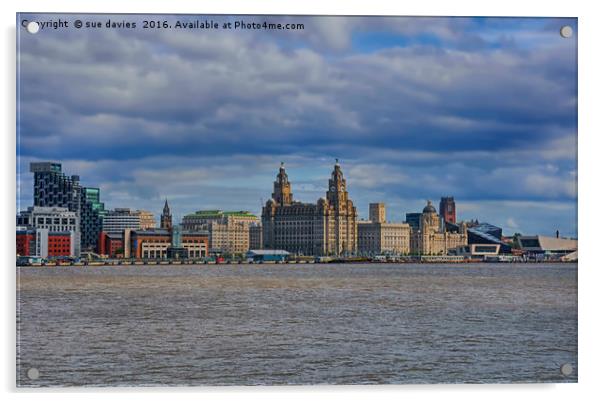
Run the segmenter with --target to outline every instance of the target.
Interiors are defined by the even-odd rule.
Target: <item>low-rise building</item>
[[[74,257],[75,239],[75,231],[51,231],[45,228],[31,229],[24,227],[18,227],[16,233],[16,254],[19,256],[37,256],[42,258],[65,257]]]
[[[563,238],[558,236],[554,237],[538,235],[531,236],[518,236],[517,238],[520,251],[521,250],[527,254],[541,258],[554,259],[559,259],[564,256],[572,253],[578,251],[578,243],[577,239]]]
[[[499,255],[501,246],[500,244],[469,244],[456,247],[455,251],[453,253],[457,255],[464,256],[471,259],[484,259],[488,257],[494,257]]]
[[[182,221],[182,228],[185,230],[207,230],[209,234],[209,246],[211,251],[215,252],[235,254],[244,254],[251,248],[250,239],[250,226],[259,224],[258,217],[247,211],[201,210],[185,216]]]
[[[204,231],[196,231],[157,229],[151,229],[149,230],[131,230],[126,231],[126,238],[129,240],[123,245],[128,249],[123,252],[128,257],[139,259],[163,259],[168,257],[169,248],[173,248],[174,240],[173,236],[174,232],[180,237],[175,242],[176,248],[185,248],[188,253],[187,258],[200,258],[208,256],[209,242],[208,232]]]
[[[107,256],[112,258],[117,257],[123,257],[124,253],[124,248],[123,233],[116,234],[112,234],[101,232],[99,240],[99,248],[98,252],[100,255]]]
[[[246,254],[247,261],[251,263],[281,262],[284,262],[289,257],[290,253],[284,250],[249,250]]]
[[[17,254],[24,256],[36,255],[41,257],[58,256],[71,256],[76,257],[80,255],[80,222],[76,212],[70,211],[64,207],[51,207],[33,206],[19,213],[16,218],[17,226]]]
[[[410,252],[410,239],[411,229],[409,224],[405,223],[386,222],[386,209],[384,203],[372,203],[370,206],[370,221],[358,221],[358,253],[361,255],[375,255],[386,254],[405,255]]]

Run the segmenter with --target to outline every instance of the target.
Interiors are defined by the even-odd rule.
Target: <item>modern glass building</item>
[[[80,214],[81,218],[81,246],[82,250],[97,251],[99,236],[103,228],[103,219],[106,214],[104,207],[104,203],[100,202],[100,190],[97,188],[90,188],[84,187],[82,190],[82,198]]]
[[[405,222],[410,225],[410,226],[414,231],[419,230],[421,213],[406,213],[406,220]]]
[[[30,170],[34,175],[34,206],[51,207],[64,207],[76,213],[80,222],[81,250],[96,250],[99,235],[102,230],[102,222],[105,214],[104,205],[100,200],[100,190],[96,188],[87,188],[81,186],[78,175],[67,176],[62,171],[62,164],[53,162],[30,163]]]

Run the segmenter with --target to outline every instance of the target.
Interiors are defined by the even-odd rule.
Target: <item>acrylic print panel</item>
[[[17,386],[146,386],[577,382],[577,163],[577,20],[573,18],[508,18],[34,14],[17,14],[17,331]]]

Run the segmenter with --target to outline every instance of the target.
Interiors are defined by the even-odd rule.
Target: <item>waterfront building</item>
[[[473,245],[473,244],[484,245],[486,244],[491,245],[499,245],[499,253],[508,254],[512,252],[512,244],[504,240],[502,236],[502,228],[483,222],[484,223],[474,224],[467,228],[468,238],[468,244]]]
[[[103,232],[110,235],[122,235],[124,230],[128,228],[135,230],[139,230],[142,229],[140,219],[140,214],[136,211],[132,211],[128,208],[115,208],[115,209],[107,211],[103,221]]]
[[[111,258],[124,256],[124,237],[123,233],[108,233],[104,232],[101,232],[98,244],[98,253],[103,256],[111,257]]]
[[[168,203],[166,198],[162,213],[160,217],[160,228],[163,229],[167,230],[171,230],[172,226],[172,218],[170,210]]]
[[[42,258],[63,257],[72,257],[76,256],[74,251],[75,247],[76,239],[74,231],[51,231],[46,228],[29,228],[21,226],[17,227],[16,236],[16,252],[18,256],[37,256]]]
[[[405,222],[410,226],[413,231],[415,231],[419,230],[420,226],[420,218],[422,214],[420,213],[406,213],[406,218]]]
[[[442,218],[438,215],[430,200],[428,201],[420,217],[420,221],[418,230],[412,230],[410,248],[412,253],[424,255],[447,255],[450,250],[462,245],[467,245],[468,241],[467,227],[465,223],[460,224],[459,232],[451,232],[446,229],[446,225]]]
[[[251,224],[249,227],[249,248],[256,250],[262,249],[263,243],[262,237],[263,231],[261,224]]]
[[[138,216],[140,221],[140,229],[143,229],[141,230],[156,228],[156,223],[154,215],[152,212],[144,210],[137,210],[133,212],[133,214]]]
[[[410,243],[411,229],[408,223],[398,223],[386,222],[386,211],[384,203],[372,203],[369,208],[370,212],[370,221],[358,221],[358,253],[362,255],[372,255],[389,254],[404,255],[410,253]]]
[[[284,262],[290,256],[289,252],[282,250],[249,250],[246,254],[247,261],[251,263],[265,263]]]
[[[37,247],[44,246],[45,241],[49,245],[50,256],[64,255],[66,251],[65,256],[79,256],[80,252],[80,225],[79,218],[76,213],[65,207],[48,207],[35,206],[29,207],[26,211],[22,211],[17,215],[16,222],[17,226],[20,227],[21,236],[17,235],[17,253],[23,255],[35,255],[45,257],[47,256],[28,253],[20,253],[19,249],[23,252],[30,252]],[[68,244],[70,249],[63,249],[57,250],[55,255],[52,248],[56,246],[60,243],[64,246],[66,237],[69,237]],[[34,245],[30,246],[29,242],[33,239],[37,241]],[[19,241],[21,241],[21,248],[19,248]],[[26,237],[28,235],[33,236],[32,238]]]
[[[63,173],[61,164],[52,162],[30,163],[30,170],[34,175],[34,206],[49,207],[63,207],[77,214],[80,223],[78,249],[87,250],[96,250],[99,236],[102,229],[102,221],[105,214],[104,205],[100,200],[100,192],[98,188],[89,188],[81,186],[78,175],[67,176]]]
[[[104,209],[104,203],[100,202],[100,189],[96,188],[82,187],[82,199],[80,211],[81,230],[81,246],[82,250],[96,251],[98,248],[98,242],[99,236],[102,231],[104,217],[106,213]]]
[[[519,249],[523,251],[528,255],[544,259],[559,259],[564,256],[576,252],[578,249],[578,243],[577,239],[567,238],[563,238],[558,235],[554,237],[549,236],[535,235],[528,236],[522,235],[517,237]]]
[[[482,260],[488,258],[492,258],[498,256],[500,253],[501,244],[470,244],[466,245],[462,245],[457,247],[453,253],[456,255],[463,256],[467,258],[472,259]]]
[[[254,247],[251,247],[251,226],[259,224],[259,220],[257,216],[247,211],[198,210],[200,211],[184,216],[182,220],[182,227],[186,230],[207,230],[209,233],[209,244],[211,252],[235,254],[243,254]]]
[[[174,230],[161,229],[137,230],[126,230],[124,249],[124,256],[140,259],[162,259],[175,256],[177,253],[177,258],[199,258],[208,256],[209,240],[208,232],[204,231],[191,232],[178,228]],[[187,254],[182,255],[178,249],[185,249]]]
[[[357,211],[348,195],[346,183],[340,165],[337,160],[328,183],[328,190],[325,198],[321,198],[315,203],[302,203],[293,199],[292,187],[282,162],[274,186],[272,197],[266,203],[262,210],[263,244],[263,249],[281,249],[292,253],[318,256],[355,254],[357,250]]]
[[[455,201],[453,197],[441,197],[439,208],[439,213],[442,218],[446,222],[456,223],[456,208]]]

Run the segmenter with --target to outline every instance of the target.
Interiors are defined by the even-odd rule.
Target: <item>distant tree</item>
[[[519,248],[518,236],[519,237],[523,235],[520,233],[514,233],[512,243],[512,248],[517,249]]]

